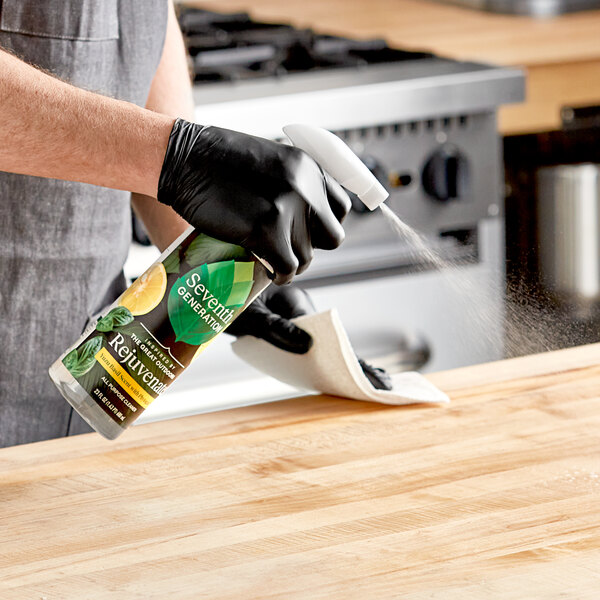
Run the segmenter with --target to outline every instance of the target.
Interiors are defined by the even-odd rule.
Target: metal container
[[[561,303],[583,312],[597,310],[600,305],[600,165],[590,164],[579,164],[541,168],[537,174],[537,195],[539,258],[540,275],[543,286]]]
[[[520,15],[538,17],[544,18],[551,17],[566,13],[600,8],[600,0],[437,0],[435,1],[453,4],[490,12]]]

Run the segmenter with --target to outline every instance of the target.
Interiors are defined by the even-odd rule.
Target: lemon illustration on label
[[[157,263],[140,276],[123,294],[119,300],[120,305],[129,309],[132,315],[137,316],[143,315],[149,312],[158,306],[165,294],[167,283],[167,275],[164,267],[162,263]]]

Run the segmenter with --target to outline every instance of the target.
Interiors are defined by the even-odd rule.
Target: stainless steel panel
[[[502,104],[519,102],[524,99],[524,72],[520,69],[498,67],[433,58],[424,60],[386,65],[372,65],[365,69],[344,69],[303,74],[277,79],[195,85],[194,90],[195,118],[198,123],[209,123],[267,137],[281,137],[281,128],[288,123],[305,122],[335,130],[375,126],[382,124],[491,111]]]
[[[378,165],[378,172],[390,176],[403,174],[412,178],[408,185],[394,187],[387,183],[391,195],[386,204],[406,222],[428,237],[429,245],[442,256],[454,260],[478,260],[475,238],[468,244],[451,237],[440,237],[441,233],[457,230],[472,230],[476,236],[481,219],[503,215],[501,157],[494,112],[453,118],[429,120],[342,132],[338,132],[359,157],[368,157]],[[334,252],[317,251],[311,267],[297,280],[313,286],[313,281],[322,286],[326,278],[340,278],[352,273],[365,277],[366,272],[385,269],[398,273],[423,269],[423,259],[415,247],[398,238],[380,210],[362,213],[351,212],[344,224],[346,239],[340,248]],[[463,195],[459,198],[441,202],[430,196],[424,188],[422,180],[424,166],[433,153],[449,145],[460,151],[469,166],[469,182]]]

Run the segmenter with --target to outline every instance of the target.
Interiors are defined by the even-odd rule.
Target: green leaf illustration
[[[108,332],[112,331],[113,325],[113,320],[111,316],[107,315],[99,319],[96,325],[96,330],[100,332]]]
[[[80,377],[88,372],[95,365],[95,356],[102,346],[103,336],[96,336],[85,342],[78,350],[73,350],[63,359],[63,363],[74,377]],[[73,354],[76,353],[76,358]]]
[[[185,253],[185,260],[190,266],[195,267],[207,263],[213,263],[246,256],[246,252],[242,247],[221,241],[204,234],[199,234],[190,244]]]
[[[230,307],[240,307],[244,305],[249,295],[253,285],[254,263],[252,262],[236,262],[235,266],[234,281],[226,303]]]
[[[103,338],[102,336],[95,336],[82,345],[78,352],[78,366],[86,372],[90,367],[89,365],[94,363],[96,353],[101,349]]]
[[[175,273],[179,273],[180,267],[180,252],[179,247],[174,251],[163,261],[163,265],[165,269],[166,273],[171,274]]]
[[[113,327],[121,327],[127,325],[132,322],[134,318],[132,314],[128,308],[121,306],[119,306],[112,309],[109,313],[113,319]]]
[[[200,267],[201,279],[204,284],[219,301],[224,304],[228,297],[234,281],[235,267],[235,262],[232,260],[209,264],[204,264]]]
[[[110,332],[116,327],[121,327],[130,323],[135,319],[127,307],[119,306],[114,308],[104,317],[99,320],[96,326],[96,330],[103,332]]]
[[[213,328],[214,324],[225,326],[220,317],[226,315],[225,311],[237,311],[243,306],[253,287],[254,263],[229,260],[199,266],[177,280],[170,290],[167,306],[170,320],[176,335],[176,341],[182,341],[192,345],[199,345],[207,342],[219,332]],[[187,283],[195,272],[200,278],[195,278],[196,285],[190,288]],[[197,295],[194,290],[199,281],[204,287]],[[191,295],[184,299],[185,294]]]
[[[76,366],[78,358],[77,349],[74,349],[64,357],[63,362],[63,363],[70,372],[72,368]]]

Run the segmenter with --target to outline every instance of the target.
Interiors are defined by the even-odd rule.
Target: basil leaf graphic
[[[80,377],[89,371],[95,365],[95,356],[102,346],[103,336],[96,336],[83,344],[77,353],[76,361],[72,356],[74,351],[68,354],[63,361],[63,362],[73,376],[74,377]],[[70,366],[66,363],[67,357],[69,360]]]
[[[132,322],[134,318],[132,314],[128,308],[121,306],[114,308],[109,312],[107,316],[111,316],[113,321],[113,327],[121,327],[127,325]]]
[[[97,331],[106,333],[111,331],[116,327],[120,327],[130,324],[134,319],[132,313],[125,307],[119,306],[114,308],[104,317],[99,320],[96,326]]]
[[[190,266],[195,267],[207,263],[211,263],[236,258],[240,258],[246,256],[246,252],[243,247],[221,241],[204,234],[199,234],[190,244],[185,253],[185,260]]]
[[[108,315],[98,320],[96,327],[96,330],[100,332],[108,332],[112,331],[113,325],[113,320],[109,313]]]
[[[172,252],[163,262],[163,265],[165,269],[166,273],[171,274],[175,273],[179,273],[180,267],[180,261],[179,250]]]
[[[81,363],[85,361],[89,360],[90,356],[93,359],[96,353],[101,349],[102,345],[103,337],[101,336],[96,336],[86,342],[82,345],[78,352],[78,362]]]
[[[75,366],[76,366],[78,359],[77,349],[74,349],[70,352],[64,357],[62,362],[69,371]]]

